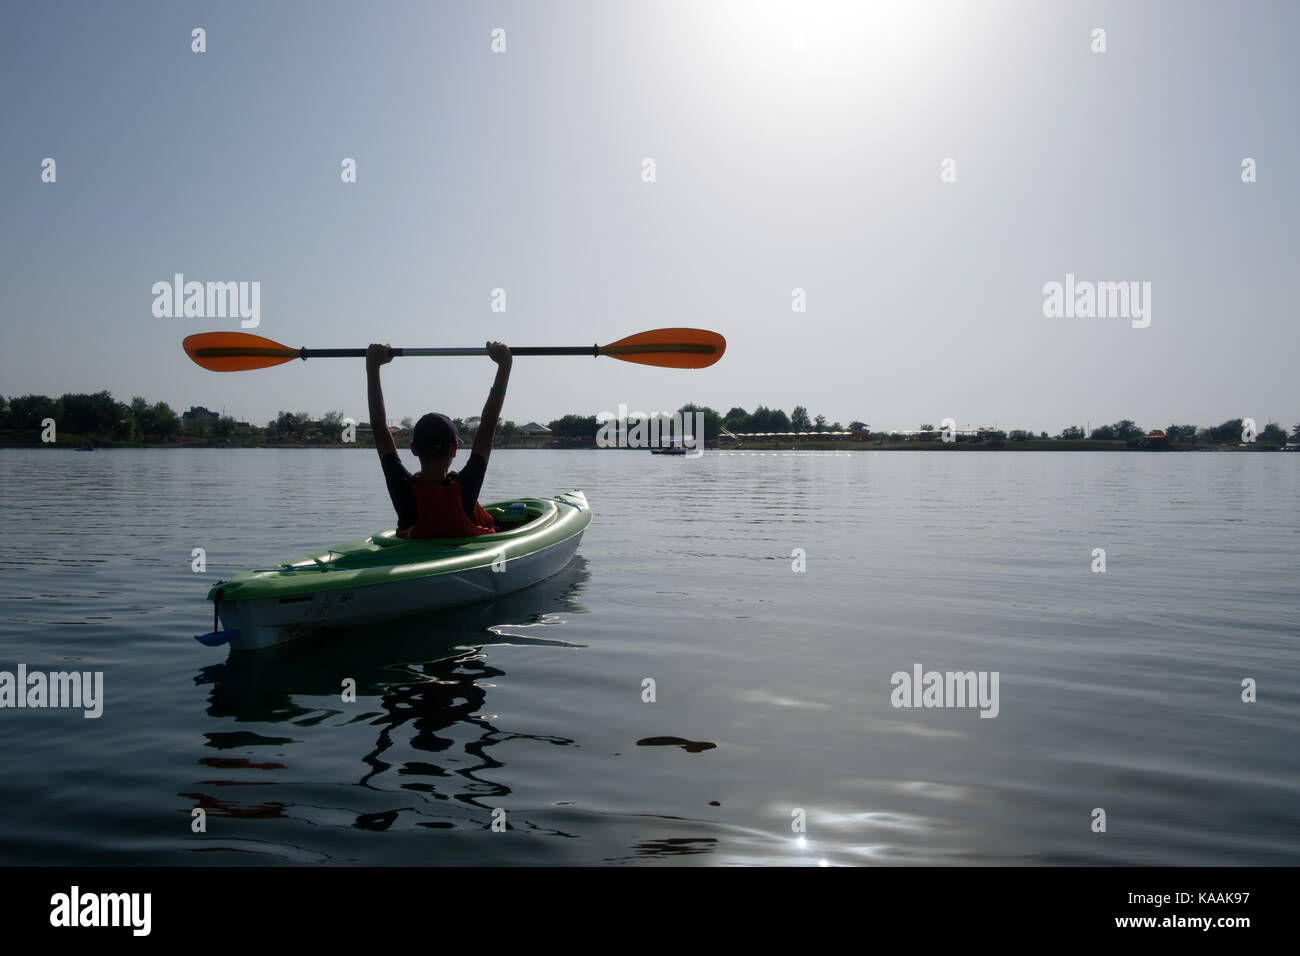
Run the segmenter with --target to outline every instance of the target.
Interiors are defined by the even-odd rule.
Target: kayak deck
[[[454,539],[403,539],[391,530],[267,568],[256,569],[218,583],[207,593],[225,629],[198,638],[209,645],[230,642],[232,649],[258,649],[333,627],[353,626],[496,597],[534,584],[559,570],[572,558],[592,514],[583,492],[577,491],[545,499],[517,499],[485,506],[501,530],[491,535]]]

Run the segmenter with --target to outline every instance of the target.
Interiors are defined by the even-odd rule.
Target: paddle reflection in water
[[[352,827],[376,830],[390,829],[401,813],[446,819],[420,819],[414,826],[439,829],[490,825],[490,813],[511,790],[484,775],[505,765],[490,754],[495,745],[521,739],[568,747],[576,742],[568,738],[503,731],[492,724],[487,693],[504,672],[488,663],[483,648],[495,645],[581,647],[550,635],[560,633],[566,615],[586,612],[580,600],[590,575],[580,554],[563,571],[534,586],[491,602],[444,610],[418,618],[329,633],[261,652],[231,651],[227,662],[201,669],[195,683],[210,686],[207,715],[239,724],[287,724],[281,732],[264,734],[244,730],[205,733],[205,747],[224,752],[243,751],[244,757],[205,755],[197,763],[221,774],[220,779],[202,779],[187,796],[211,816],[235,818],[298,817],[320,822],[320,785],[311,785],[310,803],[257,801],[255,791],[245,803],[236,798],[242,788],[274,783],[280,796],[293,772],[295,752],[325,740],[332,749],[346,744],[363,766],[359,775],[337,781],[385,794],[390,807],[360,811],[354,798],[328,815],[350,814]],[[424,803],[391,807],[393,791],[422,794]],[[355,702],[344,702],[345,680],[355,682]],[[379,730],[357,738],[361,726]]]

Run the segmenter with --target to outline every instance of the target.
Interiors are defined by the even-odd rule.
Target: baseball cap
[[[412,444],[417,453],[425,452],[432,454],[442,453],[460,445],[459,434],[453,421],[446,415],[439,413],[428,413],[420,418],[413,429]]]

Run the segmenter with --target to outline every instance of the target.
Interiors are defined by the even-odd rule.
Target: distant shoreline
[[[1016,452],[1139,452],[1145,454],[1199,452],[1270,452],[1296,449],[1269,444],[1182,445],[1158,448],[1142,448],[1120,441],[1092,440],[1033,439],[1018,441],[995,439],[984,441],[960,441],[948,443],[933,441],[880,442],[843,440],[825,441],[712,443],[705,446],[707,451],[760,452],[783,451],[833,451],[851,453],[877,451],[923,452],[968,452],[983,451]],[[374,444],[331,442],[219,443],[209,442],[128,443],[95,442],[92,450],[148,449],[152,450],[235,449],[252,450],[313,449],[374,450]],[[498,444],[493,449],[627,451],[645,453],[649,448],[599,448],[593,443],[557,442],[551,438]],[[85,446],[85,440],[74,435],[55,443],[16,440],[0,435],[0,449],[45,448],[73,451]]]

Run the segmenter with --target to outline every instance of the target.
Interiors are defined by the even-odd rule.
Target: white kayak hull
[[[536,584],[561,570],[573,557],[581,540],[581,533],[550,549],[509,561],[502,572],[483,567],[432,578],[324,592],[285,603],[275,599],[222,603],[219,612],[223,627],[238,633],[230,642],[231,650],[259,650],[334,628],[353,627],[491,599]]]

